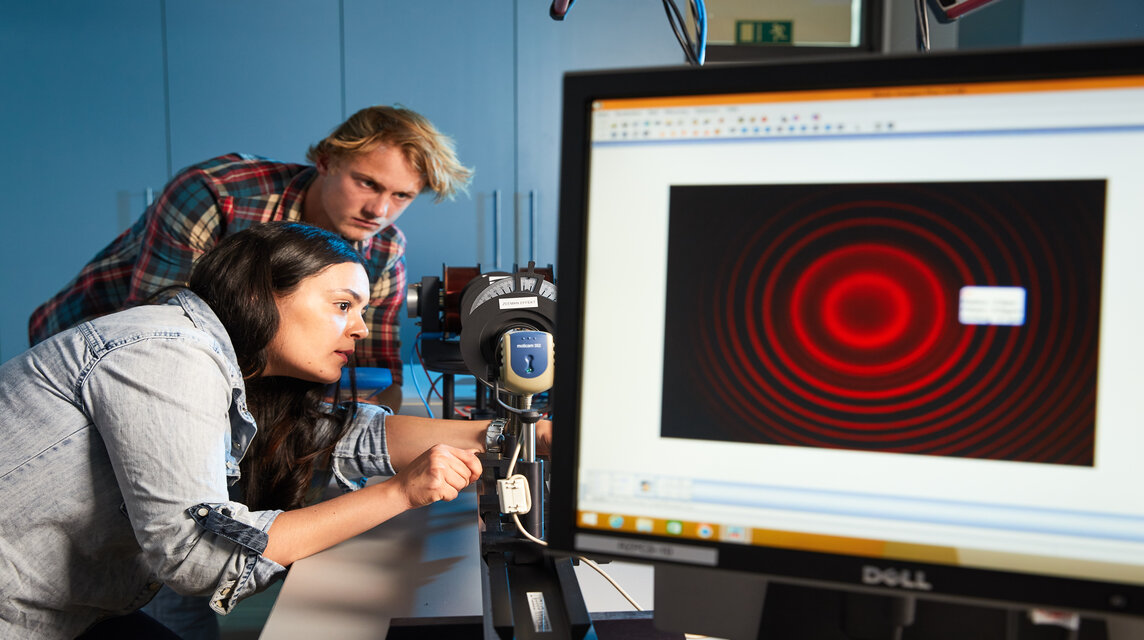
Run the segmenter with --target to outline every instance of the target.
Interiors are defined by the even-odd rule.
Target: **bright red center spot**
[[[856,273],[841,278],[829,287],[823,299],[823,321],[830,334],[839,341],[853,348],[868,349],[881,347],[892,342],[901,336],[907,328],[912,314],[907,293],[900,283],[884,275],[875,273]]]

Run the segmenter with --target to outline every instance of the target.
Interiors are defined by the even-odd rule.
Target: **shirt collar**
[[[302,220],[303,207],[306,193],[318,174],[315,167],[307,167],[297,174],[286,187],[282,195],[277,208],[280,215],[273,218],[284,220],[298,222]]]
[[[238,366],[237,357],[229,335],[216,314],[207,303],[193,292],[187,289],[179,289],[167,303],[180,305],[185,313],[197,327],[211,335],[216,341],[219,346],[221,353],[232,366],[230,371],[231,383],[235,388],[244,389],[241,372]]]

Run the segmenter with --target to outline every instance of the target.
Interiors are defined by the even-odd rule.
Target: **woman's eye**
[[[348,302],[340,302],[336,304],[340,310],[344,312],[348,311],[351,307],[351,304]]]

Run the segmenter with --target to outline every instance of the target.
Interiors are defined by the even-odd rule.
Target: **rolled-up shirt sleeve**
[[[386,441],[385,420],[392,413],[387,407],[362,403],[357,405],[357,412],[346,435],[341,438],[336,446],[332,459],[333,474],[336,481],[343,490],[353,490],[363,487],[369,478],[377,476],[391,476],[397,473],[391,463]]]
[[[224,452],[230,443],[232,388],[224,359],[207,343],[184,337],[170,339],[147,337],[144,347],[126,340],[101,357],[84,380],[81,395],[84,408],[103,439],[123,496],[125,509],[146,562],[156,576],[176,591],[188,595],[208,595],[215,611],[227,614],[240,600],[259,591],[284,575],[285,568],[262,556],[270,526],[281,511],[250,511],[245,505],[229,500]]]

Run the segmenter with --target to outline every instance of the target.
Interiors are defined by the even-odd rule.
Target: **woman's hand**
[[[472,451],[458,448],[443,444],[436,444],[416,458],[390,481],[398,482],[410,508],[416,508],[441,500],[454,500],[460,491],[479,478],[482,471],[482,466],[476,454]]]
[[[304,508],[283,512],[276,517],[269,531],[269,541],[262,555],[284,566],[359,534],[409,509],[424,506],[440,500],[452,500],[467,486],[479,478],[482,470],[481,463],[472,449],[436,444],[421,453],[392,478]]]

